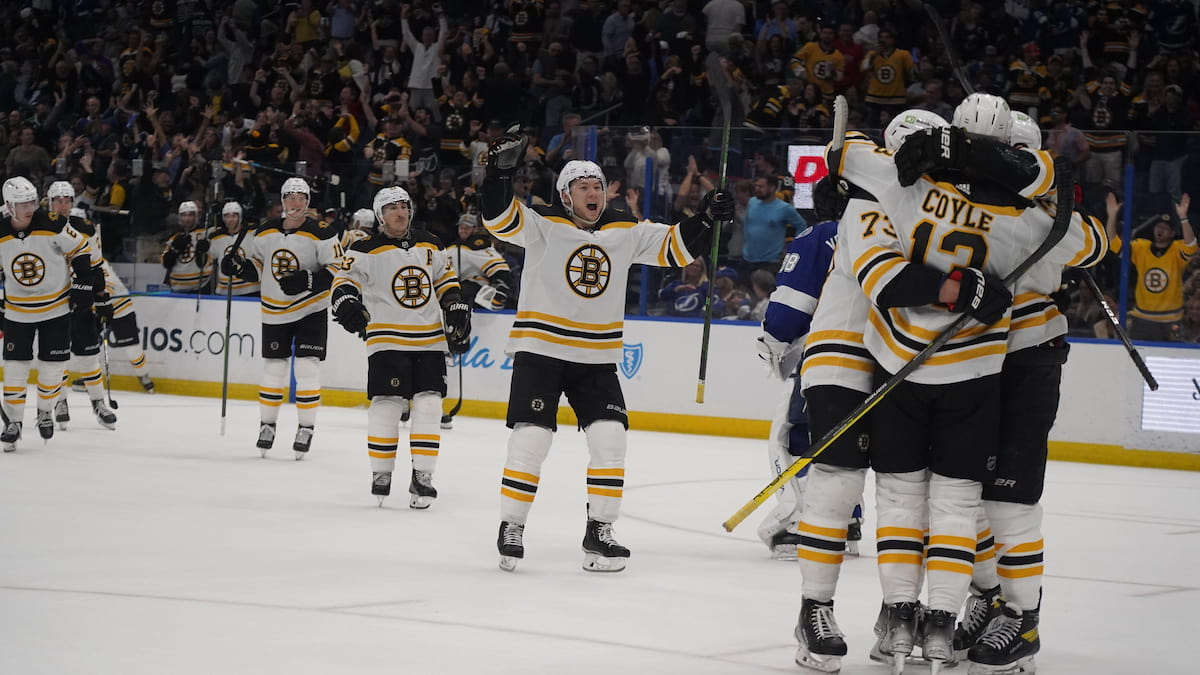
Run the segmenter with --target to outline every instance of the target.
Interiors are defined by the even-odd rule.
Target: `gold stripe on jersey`
[[[507,239],[511,238],[521,231],[523,226],[520,209],[517,201],[514,197],[509,207],[498,219],[490,223],[485,220],[485,227],[496,236],[503,239]]]
[[[848,369],[872,374],[875,368],[874,361],[864,344],[864,335],[860,332],[837,330],[819,330],[810,332],[806,342],[801,369],[801,382],[805,380],[805,373],[823,367]]]
[[[369,323],[366,330],[367,338],[366,342],[367,346],[384,345],[394,345],[408,347],[419,347],[442,344],[445,340],[443,327],[441,323],[414,325],[377,323]]]
[[[1031,151],[1037,160],[1039,170],[1038,177],[1017,194],[1026,199],[1032,199],[1045,196],[1050,192],[1054,182],[1055,174],[1053,166],[1053,157],[1048,151]]]
[[[337,276],[331,286],[331,292],[339,287],[343,285],[349,285],[361,292],[362,288],[358,282],[350,278],[343,276]]]
[[[485,276],[490,278],[496,273],[503,271],[510,271],[510,268],[505,260],[501,258],[489,260],[482,268],[482,272]]]
[[[936,353],[925,361],[923,365],[936,366],[964,363],[971,360],[992,357],[1003,357],[1007,350],[1006,343],[1010,320],[1006,317],[991,327],[981,326],[961,331]],[[906,322],[898,310],[892,308],[886,315],[873,308],[868,317],[870,322],[889,350],[900,359],[909,360],[925,347],[937,334]],[[980,329],[988,332],[960,342],[969,335],[963,335],[971,330],[978,334]]]
[[[664,241],[660,249],[658,260],[659,266],[668,267],[680,267],[685,266],[690,263],[690,257],[685,247],[680,240],[680,231],[677,225],[670,228],[669,236]]]
[[[509,337],[513,339],[529,338],[560,345],[588,349],[604,350],[622,348],[623,321],[606,324],[592,324],[573,321],[564,318],[538,312],[518,311]]]
[[[1084,242],[1084,247],[1066,266],[1071,267],[1090,267],[1096,265],[1108,252],[1109,244],[1104,225],[1096,217],[1088,216],[1083,218]]]
[[[262,305],[262,311],[267,314],[276,315],[283,315],[295,312],[327,299],[329,295],[329,291],[322,291],[302,297],[300,299],[293,301],[275,299],[264,295],[261,297]]]

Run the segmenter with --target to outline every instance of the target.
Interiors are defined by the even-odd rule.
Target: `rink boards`
[[[1162,385],[1158,392],[1149,392],[1119,344],[1074,339],[1070,360],[1065,368],[1058,420],[1052,435],[1051,456],[1057,459],[1200,470],[1200,350],[1152,345],[1142,350]],[[767,436],[769,420],[790,386],[769,379],[754,346],[761,329],[754,325],[717,322],[713,327],[704,404],[695,403],[701,330],[700,323],[688,320],[628,319],[625,324],[623,360],[617,367],[634,428],[758,438]],[[162,392],[220,397],[224,357],[228,351],[231,398],[255,399],[261,370],[260,317],[258,301],[233,301],[231,311],[231,334],[226,351],[224,298],[210,297],[149,296],[136,298],[136,307],[144,348],[156,383]],[[512,362],[502,353],[514,314],[481,312],[474,314],[472,348],[463,358],[463,414],[503,418]],[[365,403],[366,360],[364,343],[330,322],[328,357],[322,367],[323,402],[330,405],[361,405]],[[115,388],[138,388],[128,364],[112,361]],[[457,399],[457,368],[449,369],[451,393],[447,406]],[[565,405],[560,412],[560,424],[575,423]]]

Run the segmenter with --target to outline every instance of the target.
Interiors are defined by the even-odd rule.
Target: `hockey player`
[[[5,426],[0,438],[4,452],[13,452],[22,434],[26,386],[37,340],[39,362],[38,377],[37,427],[42,438],[48,440],[54,433],[53,408],[63,384],[65,365],[70,356],[70,305],[88,310],[104,282],[91,243],[56,212],[47,212],[38,208],[36,187],[25,177],[13,177],[4,182],[2,189],[4,203],[9,215],[0,217],[0,266],[8,272],[5,289],[4,338],[4,398],[2,408]]]
[[[348,251],[355,242],[370,238],[375,232],[375,224],[376,216],[372,209],[363,208],[356,211],[351,218],[350,226],[343,234],[341,240],[343,251]]]
[[[223,228],[214,233],[210,238],[212,248],[219,261],[234,253],[232,249],[243,227],[251,227],[250,223],[245,223],[241,204],[234,200],[223,204],[221,215]],[[215,287],[217,294],[224,296],[229,290],[232,283],[232,296],[250,296],[259,294],[260,285],[257,279],[251,280],[231,277],[225,273],[219,263],[216,267]],[[246,256],[246,242],[243,238],[243,244],[236,253],[242,257]]]
[[[587,521],[583,542],[585,571],[616,572],[624,569],[631,551],[615,541],[611,525],[618,518],[624,480],[627,416],[615,364],[621,358],[624,303],[628,269],[634,262],[671,268],[687,265],[709,236],[708,223],[733,217],[733,197],[725,191],[708,194],[702,214],[674,226],[645,222],[636,224],[626,212],[607,208],[604,172],[592,162],[574,160],[565,164],[556,184],[562,207],[527,207],[514,198],[512,179],[525,154],[528,139],[513,128],[489,144],[486,179],[481,187],[481,211],[486,228],[501,240],[525,247],[528,265],[523,276],[517,314],[506,351],[514,357],[507,423],[512,430],[501,485],[501,520],[497,542],[501,569],[512,571],[524,554],[523,529],[537,491],[541,467],[552,442],[560,396],[565,393],[586,436],[590,459],[587,475]]]
[[[289,357],[295,356],[296,404],[299,425],[293,444],[296,459],[301,460],[310,449],[320,397],[320,362],[325,358],[328,330],[327,313],[330,287],[342,254],[335,230],[307,215],[310,193],[308,184],[301,178],[288,178],[281,187],[282,217],[269,219],[259,226],[253,239],[246,242],[247,255],[231,254],[221,260],[223,274],[249,280],[261,279],[263,378],[259,389],[260,425],[257,446],[264,457],[274,442],[279,411],[287,385]]]
[[[427,509],[438,495],[431,482],[440,449],[439,421],[446,388],[445,352],[464,353],[470,342],[470,306],[461,299],[457,276],[439,240],[429,232],[412,230],[413,201],[402,187],[384,187],[374,197],[374,214],[380,224],[379,233],[354,243],[344,257],[332,286],[331,303],[334,319],[349,332],[363,336],[368,350],[367,394],[369,398],[367,444],[372,473],[372,493],[381,503],[390,494],[399,438],[398,431],[405,400],[411,400],[411,424],[409,436],[412,470],[409,488],[411,509]]]
[[[512,275],[509,266],[503,257],[494,247],[491,240],[481,224],[477,213],[468,212],[461,216],[458,223],[458,240],[446,250],[459,276],[464,299],[485,309],[496,310],[504,309],[507,305],[512,284]]]
[[[72,302],[70,310],[70,331],[71,352],[75,357],[97,421],[106,428],[113,429],[117,420],[116,416],[106,403],[101,373],[99,327],[92,305]],[[86,218],[72,214],[75,197],[74,187],[67,181],[56,181],[46,189],[50,212],[56,215],[93,244],[90,238],[95,235],[95,226]],[[55,421],[63,431],[70,420],[68,399],[64,393],[54,406]],[[94,300],[96,313],[106,317],[111,314],[112,305],[103,288],[99,288]],[[99,252],[99,246],[93,246],[93,250]],[[97,252],[96,261],[101,260]]]
[[[207,254],[210,244],[199,216],[199,206],[193,201],[180,202],[178,209],[181,230],[169,239],[162,255],[162,263],[167,272],[167,281],[173,293],[197,293],[205,290],[212,273],[211,262]]]

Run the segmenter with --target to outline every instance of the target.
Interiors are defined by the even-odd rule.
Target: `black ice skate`
[[[999,600],[1001,591],[999,586],[986,590],[980,590],[972,584],[965,604],[962,621],[957,626],[954,636],[954,647],[957,659],[961,660],[967,658],[967,650],[977,643],[991,621],[1001,613]]]
[[[147,393],[151,394],[155,394],[155,386],[153,381],[149,375],[142,375],[137,377],[140,384]]]
[[[794,632],[799,645],[794,661],[803,669],[823,673],[840,673],[841,660],[847,653],[847,646],[844,640],[844,636],[835,622],[833,611],[833,601],[823,602],[804,597],[797,625]]]
[[[1007,605],[1002,608],[1002,614],[993,620],[977,643],[968,650],[968,657],[970,662],[969,675],[1022,675],[1034,673],[1036,669],[1035,656],[1041,647],[1038,633],[1039,613],[1035,609],[1020,613]]]
[[[7,424],[0,436],[0,444],[2,444],[3,452],[7,453],[14,452],[16,448],[16,442],[21,438],[22,428],[22,422],[18,421],[12,421]]]
[[[845,555],[859,557],[859,544],[862,539],[862,518],[855,518],[847,525],[847,539],[845,547]]]
[[[70,420],[69,406],[66,398],[64,397],[55,404],[54,413],[55,422],[58,424],[60,430],[66,430],[67,424]]]
[[[918,623],[922,610],[919,602],[903,602],[883,606],[875,627],[875,632],[878,638],[870,653],[870,659],[890,664],[895,675],[902,674],[917,641]]]
[[[264,422],[260,424],[260,430],[256,445],[260,450],[262,458],[265,458],[268,450],[272,448],[275,439],[276,423],[266,423]]]
[[[298,462],[303,459],[310,448],[314,429],[312,426],[299,426],[295,438],[293,445],[293,449],[295,453],[295,458]]]
[[[371,493],[377,497],[380,507],[382,507],[385,498],[390,495],[392,472],[387,471],[381,472],[373,472]]]
[[[52,411],[39,409],[37,412],[36,423],[40,435],[46,442],[54,436],[55,427]]]
[[[109,429],[115,429],[115,425],[117,418],[115,414],[108,406],[103,399],[97,399],[91,401],[93,411],[98,422],[103,426]]]
[[[410,498],[410,508],[421,510],[429,508],[438,495],[437,491],[432,485],[432,472],[413,470],[409,488]]]
[[[771,558],[775,560],[788,561],[797,561],[797,549],[802,538],[799,534],[785,530],[781,530],[772,536],[769,542],[769,546],[771,550]]]
[[[500,568],[506,571],[514,571],[519,560],[523,559],[524,552],[523,541],[523,533],[524,525],[506,521],[502,521],[499,528],[497,544],[500,557],[499,564]]]
[[[448,430],[453,428],[453,417],[446,415],[442,415],[440,421],[440,429]]]
[[[624,570],[631,553],[629,549],[617,543],[613,535],[611,524],[589,519],[587,524],[582,546],[585,556],[583,567],[584,571],[599,572],[618,572]]]
[[[955,616],[949,612],[941,610],[928,610],[922,615],[921,630],[922,658],[930,663],[931,675],[937,675],[945,668],[953,667],[957,661],[953,647]]]

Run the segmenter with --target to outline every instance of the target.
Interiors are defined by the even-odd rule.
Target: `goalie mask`
[[[1003,98],[989,94],[975,93],[970,95],[955,108],[953,125],[962,129],[969,134],[993,138],[1008,144],[1010,135],[1011,119],[1011,112],[1008,104]]]
[[[563,205],[570,211],[573,216],[590,225],[595,224],[599,219],[607,204],[607,182],[602,169],[594,162],[583,160],[572,160],[566,164],[558,176],[556,187]],[[600,180],[601,189],[597,201],[593,203],[576,205],[572,203],[570,192],[571,186],[575,181],[587,178]]]
[[[931,128],[941,128],[949,125],[946,120],[939,115],[931,111],[922,109],[910,109],[896,115],[889,123],[884,133],[885,148],[894,153],[902,146],[905,139],[914,132]]]

